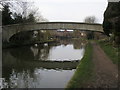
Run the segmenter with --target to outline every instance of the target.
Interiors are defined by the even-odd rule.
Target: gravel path
[[[117,88],[118,84],[118,69],[117,65],[113,64],[112,61],[111,61],[100,47],[99,45],[98,45],[94,42],[92,42],[93,50],[93,62],[95,66],[94,67],[95,76],[94,81],[90,84],[92,84],[92,87],[101,88]]]

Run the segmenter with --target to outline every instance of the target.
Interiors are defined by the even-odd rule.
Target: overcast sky
[[[97,18],[97,22],[100,23],[104,22],[103,21],[103,15],[108,3],[107,0],[34,0],[32,1],[36,3],[34,3],[36,7],[38,7],[40,12],[41,12],[42,15],[50,21],[55,21],[70,22],[83,22],[85,18],[85,17],[90,16],[95,16]]]

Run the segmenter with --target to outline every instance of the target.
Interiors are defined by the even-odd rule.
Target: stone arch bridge
[[[10,37],[11,37],[16,34],[23,31],[27,31],[38,30],[55,30],[62,29],[77,30],[87,30],[92,31],[103,32],[103,29],[101,24],[90,24],[86,23],[74,22],[42,22],[40,23],[23,24],[17,24],[2,26],[2,32],[3,30],[2,34],[2,38],[3,42],[9,42]]]

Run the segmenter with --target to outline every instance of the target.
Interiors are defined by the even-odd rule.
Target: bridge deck
[[[63,29],[78,30],[88,30],[92,31],[103,32],[103,29],[101,24],[96,24],[98,23],[93,24],[87,23],[73,22],[41,22],[39,23],[31,23],[27,24],[29,23],[25,24],[16,24],[12,25],[2,26],[3,32],[3,41],[5,41],[9,42],[10,37],[14,36],[13,35],[22,31],[26,31],[39,30],[54,30]]]

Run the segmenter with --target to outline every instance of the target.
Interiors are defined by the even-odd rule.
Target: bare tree
[[[86,23],[96,23],[97,22],[97,18],[94,16],[89,16],[85,18],[84,21]],[[87,39],[94,39],[94,32],[90,31],[86,31]]]
[[[33,2],[29,2],[26,0],[22,1],[24,0],[14,0],[10,2],[9,1],[9,5],[12,12],[17,14],[21,14],[23,18],[27,18],[32,11],[36,11],[35,8],[34,6],[33,8],[34,3]]]
[[[45,18],[40,14],[36,14],[35,17],[37,18],[35,18],[37,22],[48,22],[49,20]]]
[[[39,8],[35,7],[34,2],[29,2],[26,0],[20,0],[16,2],[18,8],[18,5],[21,10],[21,14],[24,15],[21,17],[28,19],[26,18],[30,18],[28,17],[32,15],[35,17],[35,21],[38,22],[49,21],[47,19],[42,16],[39,10]]]
[[[94,16],[89,16],[85,18],[84,21],[86,23],[96,23],[97,21],[96,17]]]
[[[16,18],[16,16],[20,16],[21,17],[25,20],[30,18],[31,16],[34,17],[35,21],[35,22],[39,22],[48,21],[47,19],[42,16],[39,10],[39,8],[35,7],[34,2],[30,1],[28,3],[28,0],[10,0],[12,1],[8,0],[10,1],[4,1],[1,3],[5,4],[9,4],[10,9],[12,13],[12,18]]]

